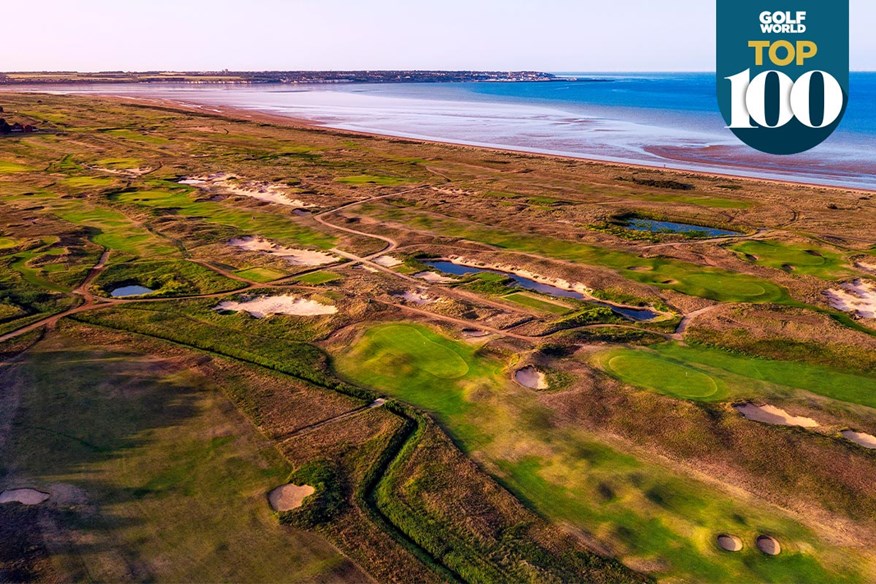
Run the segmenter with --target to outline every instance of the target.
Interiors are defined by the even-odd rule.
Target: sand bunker
[[[487,331],[479,329],[463,329],[462,334],[464,338],[471,338],[473,339],[488,337],[491,333]]]
[[[779,542],[773,537],[766,535],[762,535],[757,538],[756,543],[758,549],[763,553],[770,556],[778,556],[781,552],[781,547]]]
[[[226,311],[244,311],[256,318],[263,318],[273,315],[311,316],[336,314],[338,310],[335,306],[331,306],[291,295],[283,295],[279,296],[261,296],[240,302],[234,301],[224,301],[217,305],[213,310]]]
[[[414,274],[414,277],[421,279],[429,283],[435,284],[452,283],[457,281],[452,278],[443,276],[437,273],[429,271],[425,271]]]
[[[863,319],[876,319],[876,282],[859,279],[841,285],[840,289],[832,289],[825,292],[831,307],[846,312],[852,313]]]
[[[475,260],[457,256],[452,256],[448,259],[453,263],[470,267],[492,270],[509,273],[531,280],[537,283],[555,287],[565,291],[576,292],[588,297],[592,296],[593,290],[580,283],[573,283],[560,278],[550,278],[515,266],[500,264],[489,264]]]
[[[527,366],[516,371],[514,375],[515,381],[521,385],[530,389],[543,390],[549,388],[547,377],[544,373],[540,371],[533,366]]]
[[[403,264],[401,263],[403,262],[396,258],[391,256],[385,255],[386,256],[381,256],[373,260],[373,264],[374,263],[383,267],[390,268]]]
[[[846,430],[841,433],[844,438],[865,448],[872,449],[876,449],[876,437],[870,434],[857,432],[849,430]]]
[[[740,552],[743,548],[743,542],[739,537],[727,534],[722,534],[717,537],[717,545],[723,550],[729,552]]]
[[[438,300],[421,291],[410,290],[394,296],[403,300],[407,303],[419,306],[433,304]]]
[[[304,485],[300,486],[292,484],[288,484],[279,487],[270,492],[268,496],[269,502],[272,508],[276,511],[280,512],[289,511],[301,507],[305,498],[315,493],[315,488],[308,485]]]
[[[38,505],[46,501],[50,498],[49,494],[34,489],[24,488],[18,489],[11,489],[3,491],[0,495],[0,504],[11,503],[15,502],[27,505]]]
[[[733,407],[738,411],[746,418],[750,420],[773,425],[788,426],[793,426],[807,428],[814,428],[820,425],[814,420],[807,417],[798,417],[788,414],[785,410],[769,405],[757,406],[759,405],[749,403],[741,405],[737,405]]]
[[[281,258],[291,265],[302,266],[317,266],[335,263],[337,259],[334,255],[318,251],[299,249],[281,246],[261,237],[247,236],[230,240],[228,244],[242,250],[269,254]]]
[[[860,269],[864,270],[868,272],[876,274],[876,262],[864,261],[858,261],[855,265]]]
[[[247,180],[230,174],[218,173],[207,176],[201,176],[189,177],[178,182],[185,185],[194,186],[203,190],[217,189],[227,194],[249,197],[266,202],[298,208],[303,208],[313,206],[298,199],[290,197],[288,189],[282,186],[270,183]]]

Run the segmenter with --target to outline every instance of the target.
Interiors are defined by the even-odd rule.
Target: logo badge
[[[720,109],[729,129],[741,140],[753,148],[770,154],[787,155],[810,150],[828,138],[840,124],[848,103],[849,89],[849,0],[717,0],[717,92]]]

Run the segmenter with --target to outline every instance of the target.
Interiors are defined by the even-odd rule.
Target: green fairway
[[[292,470],[274,448],[239,415],[218,390],[221,384],[162,358],[114,348],[83,346],[79,339],[60,340],[57,335],[28,354],[17,377],[0,375],[0,385],[18,387],[22,397],[11,437],[0,452],[4,469],[15,469],[15,482],[61,494],[56,504],[40,509],[63,546],[49,548],[54,563],[74,581],[127,581],[131,563],[136,563],[140,579],[157,582],[232,581],[289,582],[335,581],[352,566],[318,535],[281,527],[268,505],[267,492],[286,482]]]
[[[196,199],[194,190],[169,183],[158,182],[166,188],[162,190],[147,190],[121,193],[113,197],[119,202],[159,209],[186,217],[192,217],[214,224],[233,227],[241,234],[257,235],[285,244],[294,244],[311,246],[323,249],[329,249],[335,245],[334,237],[299,224],[285,216],[270,212],[242,209],[233,205],[210,201],[200,201]]]
[[[597,535],[621,551],[621,558],[634,563],[657,557],[661,559],[660,577],[693,582],[828,582],[837,577],[859,582],[852,569],[834,573],[823,568],[822,559],[845,562],[840,552],[825,550],[812,534],[798,524],[749,499],[737,500],[713,487],[689,478],[681,478],[656,463],[621,452],[582,430],[555,426],[530,392],[515,386],[504,376],[502,359],[485,356],[466,343],[454,341],[420,325],[384,324],[369,327],[356,342],[335,354],[335,366],[345,377],[435,413],[465,452],[477,452],[488,468],[496,468],[505,485],[544,516]],[[716,549],[714,537],[729,530],[752,542],[759,532],[780,533],[785,541],[797,543],[776,561],[765,558],[750,545],[740,554],[725,554]],[[704,394],[715,390],[707,375],[694,375]],[[689,387],[679,386],[679,390],[692,391]]]
[[[115,179],[108,177],[79,176],[75,177],[70,177],[63,180],[61,184],[76,189],[100,189],[109,187],[115,184]]]
[[[729,246],[732,250],[744,255],[750,260],[757,264],[777,269],[781,269],[795,273],[810,275],[825,279],[837,279],[851,274],[850,270],[845,267],[845,260],[841,255],[822,248],[810,246],[785,244],[777,241],[748,241]]]
[[[685,399],[708,401],[728,399],[752,399],[785,394],[794,390],[804,390],[834,399],[876,408],[876,376],[866,376],[841,372],[824,367],[797,362],[770,360],[737,355],[716,349],[692,346],[684,346],[672,343],[643,349],[619,348],[606,350],[594,356],[594,362],[612,375],[627,383]]]
[[[524,293],[517,292],[504,296],[503,298],[522,306],[551,314],[560,315],[568,313],[572,310],[570,307],[546,300]]]
[[[664,393],[685,399],[712,400],[719,400],[726,397],[726,389],[708,374],[680,363],[676,363],[644,351],[621,352],[607,360],[606,369],[623,380],[635,380],[635,384]]]
[[[268,268],[250,268],[236,271],[235,274],[241,277],[255,282],[264,283],[274,281],[287,275],[286,273],[276,270]]]
[[[632,253],[593,246],[550,237],[508,232],[486,226],[445,217],[437,217],[414,211],[371,205],[362,205],[365,212],[385,221],[398,221],[416,228],[423,228],[445,235],[485,243],[499,248],[583,264],[610,268],[631,280],[692,295],[724,302],[787,302],[787,291],[770,281],[754,276],[662,257],[644,258]]]
[[[336,181],[341,183],[353,185],[373,184],[383,186],[392,186],[409,183],[411,179],[387,176],[365,175],[357,175],[355,176],[350,176],[337,178]]]
[[[28,172],[32,170],[32,169],[22,164],[17,163],[8,161],[0,160],[0,174],[8,174]]]
[[[302,284],[313,285],[319,285],[342,280],[344,276],[328,271],[317,271],[297,277],[294,280]]]

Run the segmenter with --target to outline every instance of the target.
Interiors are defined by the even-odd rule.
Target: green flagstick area
[[[873,201],[863,192],[595,162],[332,130],[256,113],[104,97],[3,92],[4,115],[38,129],[0,137],[0,572],[11,581],[470,582],[667,582],[867,583],[876,580],[873,476],[876,471],[876,324],[872,316]],[[628,217],[731,230],[730,238],[659,230],[634,235],[617,225]]]

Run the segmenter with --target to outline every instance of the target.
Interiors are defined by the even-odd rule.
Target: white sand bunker
[[[858,279],[848,283],[842,284],[840,289],[832,289],[825,292],[831,306],[842,311],[852,313],[863,319],[876,319],[876,282]]]
[[[303,266],[317,266],[335,263],[337,259],[334,255],[318,251],[299,249],[281,246],[261,237],[247,236],[230,240],[229,245],[245,251],[264,253],[281,258],[292,265]]]
[[[421,291],[409,290],[401,294],[393,295],[397,298],[404,300],[406,303],[418,306],[433,304],[438,300]]]
[[[15,502],[26,505],[38,505],[43,503],[50,498],[49,494],[34,489],[24,488],[6,490],[0,493],[0,504],[11,503]]]
[[[846,430],[841,433],[844,438],[865,448],[872,449],[876,449],[876,437],[870,434]]]
[[[402,261],[394,257],[387,255],[384,256],[381,256],[373,260],[373,264],[374,263],[383,267],[390,268],[397,266],[402,264]]]
[[[515,381],[519,384],[530,389],[543,390],[549,388],[547,377],[544,373],[540,371],[533,366],[527,366],[516,371],[514,375]]]
[[[283,295],[279,296],[261,296],[240,302],[234,301],[224,301],[217,305],[213,310],[245,312],[256,318],[263,318],[273,315],[309,316],[326,315],[334,314],[338,311],[336,307],[323,304],[315,301],[302,298],[292,295]]]
[[[769,405],[759,406],[751,403],[733,406],[747,419],[772,425],[789,426],[793,426],[807,428],[814,428],[819,426],[818,422],[808,417],[797,417],[789,414],[785,410]]]
[[[743,548],[743,542],[739,537],[727,534],[722,534],[717,537],[717,545],[723,550],[729,552],[740,552]]]
[[[231,174],[218,173],[210,175],[189,177],[178,182],[185,185],[194,186],[203,190],[217,189],[228,194],[248,197],[271,203],[298,208],[304,208],[312,205],[291,197],[287,188],[274,184],[243,179]]]
[[[781,552],[781,544],[774,538],[767,535],[761,535],[756,540],[757,548],[766,555],[771,556],[778,556]]]
[[[855,263],[856,267],[865,271],[876,274],[876,261],[866,261],[862,260]]]
[[[308,485],[304,485],[300,486],[292,484],[288,484],[276,488],[270,492],[268,496],[271,507],[276,511],[280,512],[289,511],[301,507],[305,498],[315,493],[315,488]]]
[[[456,280],[452,278],[443,276],[437,273],[429,271],[425,271],[414,274],[414,277],[421,279],[429,283],[435,284],[450,283],[456,282]]]
[[[465,338],[469,338],[474,339],[483,338],[489,336],[491,333],[487,331],[479,329],[462,329],[462,336]]]

